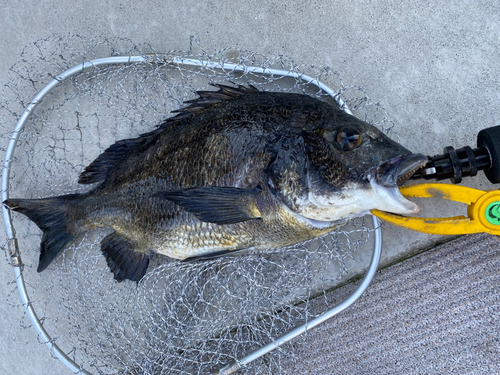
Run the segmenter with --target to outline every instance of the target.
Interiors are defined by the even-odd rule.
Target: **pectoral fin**
[[[126,279],[133,281],[139,282],[146,272],[150,258],[149,254],[137,251],[133,244],[129,240],[115,232],[104,238],[101,242],[101,249],[106,258],[107,263],[110,269],[113,273],[116,280],[120,282]]]
[[[260,192],[260,188],[247,189],[243,189],[231,187],[203,187],[157,193],[155,196],[170,200],[184,209],[190,212],[201,221],[218,224],[232,224],[254,219],[260,219],[261,215],[256,206],[256,198]]]

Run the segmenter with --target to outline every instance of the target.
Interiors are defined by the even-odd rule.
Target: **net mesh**
[[[373,248],[371,232],[364,219],[358,219],[330,234],[317,239],[286,248],[203,262],[183,263],[160,256],[154,257],[146,275],[140,283],[114,281],[100,250],[100,241],[106,234],[105,230],[90,231],[74,243],[42,273],[36,273],[41,231],[24,216],[15,214],[13,220],[23,261],[23,272],[31,302],[43,325],[56,344],[84,369],[94,374],[202,374],[229,363],[272,341],[292,328],[314,317],[307,307],[313,297],[323,302],[325,310],[332,307],[327,301],[326,292],[349,274],[345,261],[361,248]],[[183,102],[195,98],[195,90],[211,89],[210,83],[234,84],[251,84],[262,90],[298,92],[332,100],[327,94],[298,78],[215,69],[207,65],[197,68],[165,63],[177,57],[195,58],[203,62],[234,63],[241,67],[253,66],[282,69],[311,76],[336,90],[356,116],[388,131],[393,127],[380,105],[372,102],[360,88],[346,86],[335,71],[327,67],[298,65],[282,56],[272,58],[248,51],[230,48],[208,53],[192,38],[188,51],[157,52],[148,44],[137,45],[126,39],[90,40],[71,35],[41,40],[26,47],[18,63],[9,70],[9,82],[4,86],[0,110],[4,151],[16,122],[35,94],[54,77],[73,66],[101,57],[147,55],[147,63],[93,67],[65,81],[49,94],[33,112],[20,137],[12,163],[9,193],[11,197],[36,198],[86,191],[90,187],[77,184],[78,176],[88,164],[116,140],[133,137],[151,130],[168,117],[171,111],[183,107]],[[271,353],[247,367],[244,372],[255,374],[279,374],[281,361],[294,361],[293,346],[286,346]],[[8,300],[13,304],[19,304],[18,296],[12,292]]]

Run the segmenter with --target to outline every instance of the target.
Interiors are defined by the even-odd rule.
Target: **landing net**
[[[203,262],[183,263],[160,256],[154,257],[144,278],[138,285],[132,282],[115,283],[100,249],[100,241],[109,232],[97,229],[81,237],[42,273],[37,272],[41,231],[23,215],[13,214],[13,223],[23,264],[22,271],[31,305],[37,313],[40,323],[57,346],[82,369],[92,374],[204,374],[231,362],[275,339],[292,328],[315,317],[307,308],[313,299],[324,304],[325,311],[332,307],[326,296],[328,290],[353,276],[346,265],[360,250],[373,247],[370,219],[358,219],[329,235],[291,247]],[[356,116],[388,131],[392,126],[381,107],[370,100],[360,88],[346,86],[335,71],[325,66],[299,65],[282,56],[272,57],[234,48],[206,52],[193,38],[188,51],[157,52],[148,44],[137,45],[126,39],[90,40],[71,35],[63,38],[44,39],[25,47],[19,62],[11,68],[0,104],[2,146],[4,151],[17,121],[34,96],[51,80],[74,66],[107,56],[142,56],[145,62],[114,65],[92,66],[61,83],[34,109],[19,138],[12,163],[8,192],[11,197],[39,198],[86,191],[90,186],[77,184],[78,177],[85,167],[115,141],[148,132],[171,115],[171,111],[185,106],[182,102],[196,98],[195,91],[215,89],[209,83],[252,85],[262,90],[303,93],[332,101],[331,94],[300,78],[306,75],[334,90]],[[250,374],[280,374],[281,362],[301,360],[293,355],[293,344],[288,344],[252,363],[243,371]],[[292,72],[293,78],[272,74],[272,68]],[[19,305],[19,295],[14,292],[7,298],[12,305]],[[198,60],[200,66],[185,66],[181,61]]]

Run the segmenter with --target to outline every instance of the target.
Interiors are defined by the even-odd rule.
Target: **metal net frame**
[[[41,234],[35,224],[3,207],[7,236],[4,247],[15,270],[16,282],[27,314],[45,344],[76,374],[203,374],[216,369],[218,373],[230,374],[240,368],[251,374],[280,374],[280,362],[298,360],[287,341],[346,308],[366,289],[377,268],[380,251],[380,228],[375,219],[372,226],[366,218],[357,219],[328,235],[290,247],[195,263],[183,263],[160,256],[154,257],[144,278],[138,285],[132,282],[115,283],[100,250],[100,241],[106,234],[106,229],[88,232],[74,243],[41,274],[36,272]],[[273,58],[248,51],[230,48],[208,53],[192,38],[188,51],[156,52],[149,44],[137,45],[126,39],[94,40],[69,35],[41,40],[26,47],[19,62],[9,70],[9,82],[4,86],[0,110],[5,157],[2,184],[2,201],[9,197],[36,198],[86,191],[90,187],[77,184],[79,173],[111,144],[120,139],[134,137],[153,129],[186,101],[195,98],[197,90],[209,89],[212,83],[252,85],[262,90],[304,93],[325,100],[335,100],[346,110],[386,131],[393,127],[384,110],[359,88],[344,85],[338,73],[327,67],[296,64],[283,56]],[[351,276],[344,261],[361,248],[374,248],[372,262],[364,282],[351,299],[337,306],[327,303],[326,292]],[[307,309],[311,300],[323,301],[326,314],[316,316]],[[18,297],[8,296],[11,305],[19,305]]]

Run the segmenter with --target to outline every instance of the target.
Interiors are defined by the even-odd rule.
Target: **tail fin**
[[[53,260],[63,251],[65,247],[75,239],[76,235],[70,228],[70,223],[67,213],[71,201],[79,195],[77,194],[71,194],[62,196],[49,198],[29,200],[25,199],[8,199],[2,203],[9,208],[25,215],[35,223],[43,232],[41,243],[41,251],[37,271],[41,272],[46,269]]]

